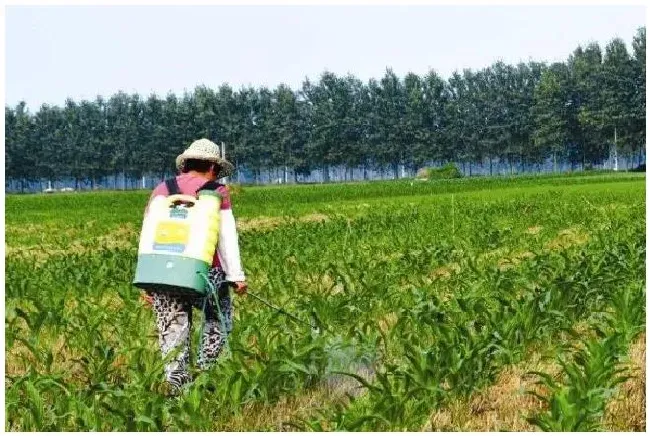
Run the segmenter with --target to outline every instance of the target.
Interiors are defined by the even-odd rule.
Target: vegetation
[[[283,85],[274,89],[249,87],[236,90],[225,84],[215,90],[203,86],[181,96],[143,96],[121,92],[91,101],[67,100],[62,107],[43,105],[33,114],[23,103],[5,109],[5,172],[7,179],[21,182],[69,178],[94,185],[112,176],[115,187],[121,175],[137,180],[146,174],[161,178],[173,173],[174,158],[192,141],[202,136],[227,143],[227,157],[245,174],[259,181],[262,172],[272,170],[285,182],[292,174],[296,181],[313,170],[322,170],[326,182],[332,167],[347,167],[346,180],[368,176],[369,169],[387,169],[398,179],[402,165],[412,174],[419,168],[453,162],[464,168],[471,163],[484,165],[492,176],[494,164],[508,164],[511,173],[550,160],[557,164],[567,161],[574,168],[600,164],[609,157],[615,137],[618,154],[642,164],[645,145],[645,51],[646,35],[644,26],[633,36],[631,53],[622,39],[615,38],[602,49],[596,42],[576,49],[565,62],[549,64],[534,62],[509,65],[499,62],[478,71],[462,70],[445,80],[434,71],[421,75],[410,73],[401,79],[389,68],[383,77],[365,83],[353,76],[340,77],[326,71],[315,83],[307,79],[297,91]]]
[[[225,356],[178,398],[167,398],[152,313],[138,301],[139,291],[130,285],[135,269],[138,233],[147,194],[143,192],[10,196],[6,198],[5,394],[6,430],[191,431],[248,430],[455,430],[432,419],[435,414],[492,386],[507,368],[527,363],[534,355],[559,364],[559,372],[541,371],[530,376],[539,381],[540,410],[519,410],[518,421],[545,430],[607,430],[602,416],[612,395],[630,374],[625,357],[631,344],[645,329],[645,178],[643,174],[597,174],[576,176],[438,180],[418,183],[407,181],[239,189],[232,197],[241,235],[243,262],[253,291],[304,318],[312,317],[322,328],[318,334],[249,298],[235,298],[235,323]],[[512,429],[504,420],[499,429]]]
[[[436,180],[437,179],[448,179],[461,178],[462,174],[460,170],[453,164],[449,163],[440,168],[431,168],[425,167],[418,171],[417,176],[418,179]]]

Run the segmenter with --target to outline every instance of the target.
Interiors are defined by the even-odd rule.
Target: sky
[[[364,81],[381,77],[389,66],[401,77],[410,72],[424,74],[433,69],[445,78],[456,70],[484,68],[499,60],[513,64],[530,60],[550,62],[564,61],[578,45],[596,41],[603,47],[614,37],[621,37],[629,46],[638,27],[645,25],[646,9],[642,6],[531,6],[450,6],[436,5],[402,6],[390,5],[340,6],[81,6],[5,6],[5,104],[13,106],[23,99],[34,112],[44,103],[62,106],[67,98],[94,100],[98,94],[108,98],[120,90],[146,97],[154,93],[163,98],[170,91],[179,95],[200,85],[216,88],[226,82],[238,90],[241,86],[274,87],[282,83],[298,90],[306,76],[315,81],[326,70],[338,75],[353,74]]]

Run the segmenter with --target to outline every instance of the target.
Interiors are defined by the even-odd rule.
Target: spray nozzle
[[[312,308],[310,312],[310,319],[312,327],[312,331],[316,333],[320,333],[324,328],[323,322],[321,321],[316,312],[313,308]]]

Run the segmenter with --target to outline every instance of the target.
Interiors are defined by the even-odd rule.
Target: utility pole
[[[616,142],[617,138],[616,133],[616,127],[614,127],[614,149],[612,155],[612,156],[614,159],[614,171],[618,171],[618,150],[616,146]]]
[[[224,142],[222,140],[221,145],[221,158],[225,160],[226,158],[226,147]],[[228,182],[228,177],[224,178],[224,184],[227,184]]]

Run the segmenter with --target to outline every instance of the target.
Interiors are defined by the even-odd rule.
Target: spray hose
[[[215,285],[210,281],[208,276],[201,272],[197,272],[204,280],[207,286],[207,295],[203,298],[202,307],[202,311],[205,318],[206,314],[205,310],[209,299],[212,298],[215,305],[218,317],[220,330],[224,339],[224,351],[229,352],[228,336],[229,332],[226,331],[224,317],[219,302],[219,297]],[[204,339],[203,336],[204,334],[205,322],[203,322],[200,331],[200,339],[198,353],[200,357],[201,347],[201,343]]]

